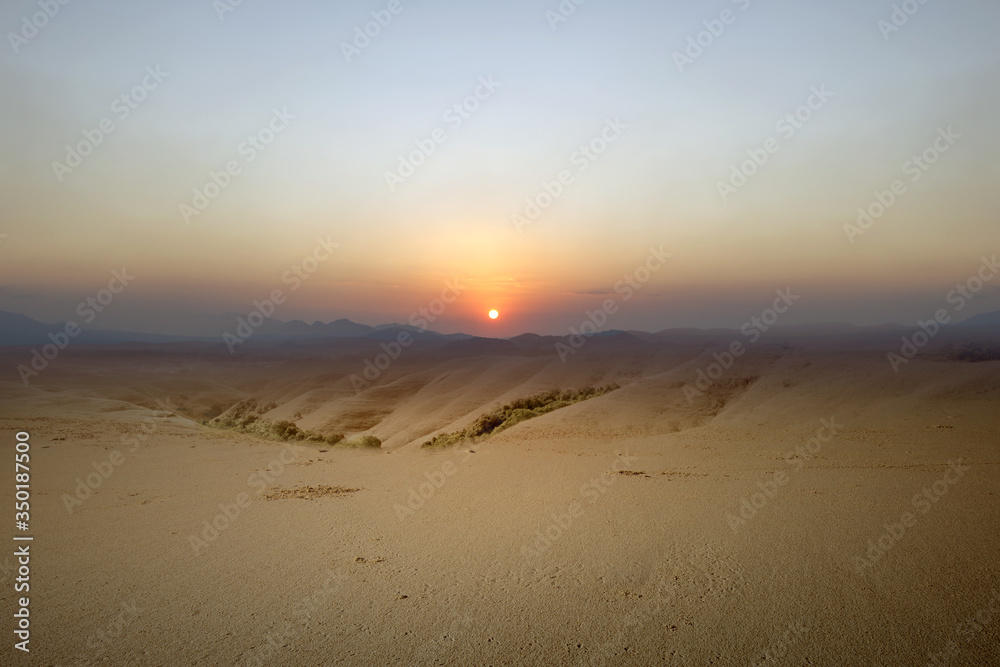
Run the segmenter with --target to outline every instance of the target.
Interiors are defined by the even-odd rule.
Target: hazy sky
[[[1000,198],[1000,5],[994,0],[932,0],[892,22],[893,2],[873,0],[672,2],[589,0],[563,18],[558,0],[346,2],[236,0],[72,1],[49,19],[35,1],[11,0],[1,5],[0,138],[0,308],[52,322],[73,319],[77,303],[106,286],[113,270],[125,268],[136,277],[91,326],[181,333],[205,313],[246,312],[277,288],[287,296],[275,318],[401,322],[439,296],[447,280],[457,278],[464,291],[432,328],[483,334],[563,333],[610,297],[620,306],[607,328],[656,330],[679,326],[737,326],[772,303],[775,289],[789,288],[802,297],[782,321],[914,322],[944,305],[946,292],[976,273],[981,256],[998,253]],[[646,262],[652,247],[672,255],[626,303],[614,285]],[[340,245],[297,290],[285,273],[316,251],[318,237]],[[844,229],[878,198],[896,200],[860,234]],[[962,315],[1000,309],[1000,275]],[[430,154],[406,177],[387,178],[420,144]],[[728,179],[753,153],[768,158],[744,183]],[[526,199],[547,198],[545,183],[557,197],[527,225]],[[213,171],[228,186],[199,202]],[[928,149],[934,164],[905,164]],[[67,151],[84,143],[79,164]],[[496,323],[485,317],[493,306],[502,312]]]

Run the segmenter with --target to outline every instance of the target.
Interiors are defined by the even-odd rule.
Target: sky
[[[800,296],[780,323],[841,321],[864,325],[927,319],[1000,248],[1000,113],[1000,6],[993,0],[804,2],[748,0],[670,3],[637,0],[373,1],[351,2],[216,0],[54,2],[11,0],[0,7],[0,90],[0,308],[52,323],[74,319],[79,303],[106,288],[117,270],[133,276],[89,327],[170,333],[204,332],[206,316],[249,312],[279,289],[278,320],[403,322],[459,285],[430,326],[437,331],[509,336],[527,331],[559,335],[608,305],[606,329],[737,327],[771,305],[779,288]],[[985,284],[960,317],[1000,309],[999,276]],[[859,209],[877,213],[860,225]]]

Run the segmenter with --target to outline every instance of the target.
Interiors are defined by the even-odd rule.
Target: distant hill
[[[483,338],[463,333],[443,334],[405,324],[393,323],[371,326],[344,319],[327,322],[284,321],[269,318],[253,330],[253,340],[260,343],[288,343],[342,339],[395,341],[402,332],[410,334],[414,340],[464,343],[453,350],[487,350],[493,353],[518,349],[522,351],[545,351],[560,341],[565,342],[567,336],[543,336],[527,333],[504,340]],[[238,320],[246,321],[246,314],[227,313],[222,315],[204,316],[197,328],[198,335],[169,335],[84,328],[73,342],[92,344],[195,342],[220,343],[223,332],[236,333]],[[743,335],[739,330],[720,328],[714,329],[676,328],[655,332],[608,330],[585,336],[595,345],[626,345],[643,341],[648,342],[684,344],[704,344]],[[815,338],[843,338],[854,337],[872,339],[895,335],[912,327],[890,324],[862,327],[839,322],[773,326],[763,337],[770,340]],[[0,346],[45,344],[51,342],[50,336],[65,331],[65,323],[43,323],[21,314],[0,311]],[[963,327],[1000,327],[1000,311],[975,315],[957,324],[956,334]]]
[[[442,334],[408,325],[387,324],[374,327],[354,322],[348,319],[341,319],[327,323],[319,322],[307,323],[300,320],[284,321],[268,318],[254,330],[253,339],[262,342],[284,342],[352,338],[379,340],[395,340],[402,331],[410,333],[415,340],[457,341],[472,338],[469,334]],[[74,341],[92,344],[181,342],[186,341],[219,342],[224,332],[236,333],[238,318],[246,318],[246,314],[228,313],[221,316],[208,318],[201,328],[203,335],[185,336],[152,334],[139,332],[113,331],[84,328]],[[20,314],[0,311],[0,345],[37,345],[52,342],[49,336],[65,331],[65,323],[42,323]],[[207,335],[213,329],[218,329],[218,335]]]
[[[410,325],[394,324],[376,326],[374,331],[366,335],[365,338],[380,340],[396,340],[402,332],[408,333],[414,340],[463,340],[473,338],[473,336],[462,333],[444,335],[430,330],[422,329]]]
[[[66,323],[49,324],[36,321],[26,316],[0,310],[0,345],[35,345],[53,342],[49,335],[56,336],[66,331]],[[128,342],[154,343],[208,340],[204,338],[152,334],[129,332],[109,331],[94,329],[82,329],[79,334],[71,339],[75,342],[93,344],[104,344]]]
[[[300,320],[294,320],[282,323],[275,320],[278,324],[275,334],[280,335],[297,335],[305,337],[364,337],[375,332],[375,328],[346,319],[340,319],[329,323],[317,322],[308,324]]]
[[[959,323],[962,326],[1000,326],[1000,311],[994,311],[973,316]]]
[[[8,312],[0,311],[0,343],[10,345],[31,344],[39,340],[43,340],[48,333],[55,330],[56,325],[49,325],[38,322],[26,316]]]

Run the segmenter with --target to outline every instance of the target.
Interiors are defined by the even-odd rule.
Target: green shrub
[[[613,383],[602,387],[585,387],[578,390],[554,390],[515,400],[480,416],[472,425],[462,431],[446,434],[441,434],[423,443],[423,447],[432,448],[447,447],[469,440],[474,441],[479,438],[485,437],[511,427],[521,422],[590,398],[605,394],[621,387]]]
[[[340,446],[351,448],[380,448],[383,442],[378,438],[371,435],[365,435],[349,441],[340,442]]]
[[[280,440],[290,440],[297,439],[302,433],[295,423],[286,420],[275,422],[270,425],[271,430]]]
[[[317,443],[338,444],[345,437],[341,434],[332,434],[326,435],[301,429],[293,421],[283,420],[275,422],[263,419],[262,415],[276,408],[276,403],[259,403],[256,399],[250,398],[238,402],[218,416],[204,423],[210,427],[230,429],[268,439],[284,441],[303,441]]]

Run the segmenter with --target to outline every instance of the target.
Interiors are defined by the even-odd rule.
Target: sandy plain
[[[7,628],[2,664],[75,665],[611,665],[979,665],[1000,664],[1000,362],[957,363],[929,349],[895,372],[886,361],[886,337],[815,336],[759,343],[697,395],[685,394],[728,338],[694,334],[665,340],[597,337],[562,364],[549,338],[416,344],[360,392],[349,382],[379,350],[375,341],[259,345],[232,357],[212,344],[71,347],[27,387],[15,379],[1,383],[4,468],[13,471],[15,432],[31,434],[31,655],[13,649],[16,561],[11,548],[0,559],[5,581],[0,597]],[[431,451],[420,446],[432,435],[457,430],[498,404],[551,389],[611,383],[622,388],[522,423],[476,443]],[[277,404],[266,417],[322,432],[376,435],[384,444],[374,451],[271,441],[199,423],[247,396]],[[28,354],[23,347],[0,351],[0,363],[13,367]],[[13,476],[3,482],[4,506],[13,514]]]

